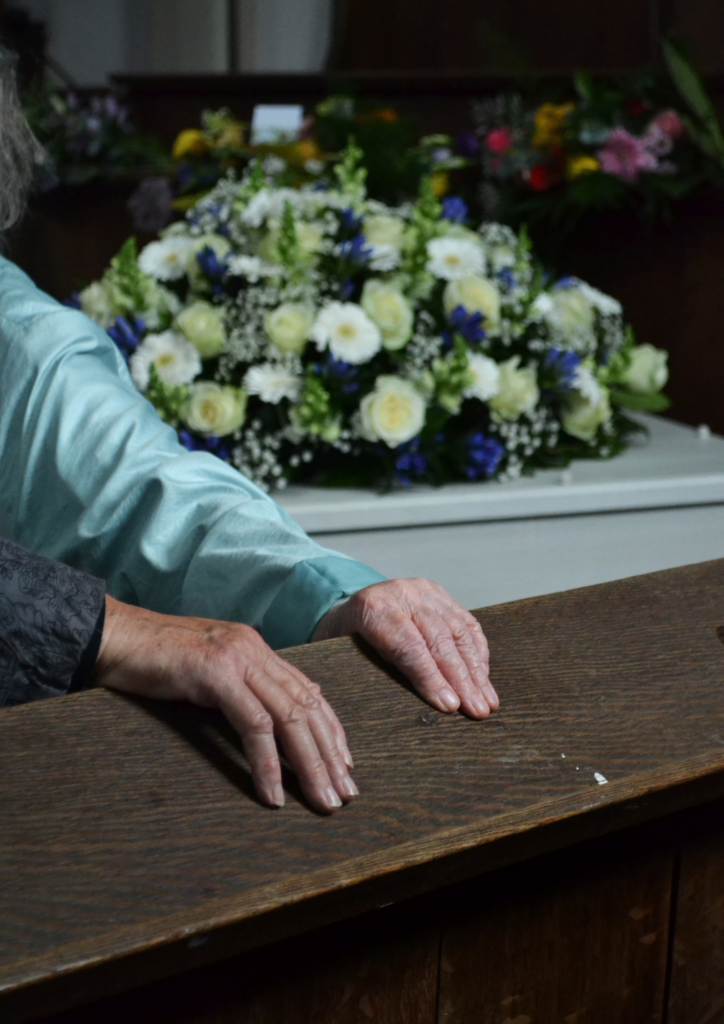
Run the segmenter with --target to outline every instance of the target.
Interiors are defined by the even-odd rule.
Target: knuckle
[[[279,716],[281,724],[291,727],[296,727],[300,725],[306,724],[308,716],[306,709],[303,705],[290,700],[282,709]]]
[[[273,734],[273,721],[271,717],[262,707],[251,712],[247,719],[247,727],[252,734],[257,735],[268,735]]]

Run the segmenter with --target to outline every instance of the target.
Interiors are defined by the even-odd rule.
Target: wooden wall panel
[[[676,917],[676,934],[672,967],[672,980],[668,1024],[724,1024],[724,831],[715,836],[702,839],[686,847],[682,858]]]
[[[662,1019],[667,956],[670,891],[674,860],[673,853],[607,871],[599,865],[576,881],[547,885],[538,893],[528,891],[518,902],[505,903],[487,913],[474,912],[467,921],[452,924],[443,936],[438,1024],[593,1024],[654,1024]]]
[[[334,57],[335,66],[348,70],[376,69],[421,70],[574,70],[578,68],[637,67],[651,57],[651,0],[610,0],[605,4],[573,4],[568,0],[451,0],[443,4],[434,0],[343,0]]]

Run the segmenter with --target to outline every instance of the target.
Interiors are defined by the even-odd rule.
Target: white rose
[[[622,381],[633,391],[639,393],[648,393],[660,391],[668,381],[668,353],[647,343],[634,347],[631,353],[631,360],[622,377]]]
[[[589,441],[594,438],[600,426],[610,418],[611,412],[608,389],[602,387],[600,397],[597,402],[593,402],[580,393],[574,393],[568,396],[563,404],[561,412],[561,419],[565,431],[580,440]]]
[[[273,344],[282,352],[289,352],[299,355],[304,349],[311,332],[314,321],[314,311],[308,306],[298,303],[284,303],[267,315],[264,322],[266,333]]]
[[[363,432],[368,440],[380,440],[387,444],[390,448],[394,448],[418,435],[425,423],[425,402],[422,396],[411,382],[396,376],[381,376],[377,378],[374,390],[363,398],[360,407]]]
[[[488,332],[495,332],[499,326],[500,318],[500,294],[498,288],[492,281],[480,276],[468,276],[449,282],[445,289],[443,299],[445,311],[449,314],[460,305],[469,313],[481,313],[485,319],[483,326]]]
[[[361,306],[370,318],[379,328],[382,334],[382,344],[385,349],[395,351],[404,347],[412,335],[414,316],[411,305],[399,289],[390,283],[374,279],[366,281],[361,298]]]
[[[464,392],[462,397],[469,398],[476,398],[482,401],[488,401],[498,394],[500,387],[500,369],[497,363],[488,357],[478,353],[468,353],[468,371],[473,381]]]
[[[246,413],[247,395],[243,389],[230,386],[224,386],[211,382],[201,382],[191,386],[189,398],[182,412],[182,417],[189,428],[201,434],[222,437],[232,433],[243,425]]]
[[[363,223],[362,232],[369,246],[388,246],[399,251],[402,247],[406,229],[405,223],[399,218],[387,215],[375,214],[365,218]]]
[[[226,334],[224,324],[224,313],[221,308],[202,300],[198,300],[191,304],[178,315],[175,322],[177,328],[194,344],[202,358],[206,359],[216,357],[223,351],[226,340]]]
[[[516,356],[499,365],[500,374],[498,394],[489,402],[494,418],[498,422],[507,420],[512,421],[517,420],[524,413],[531,412],[538,403],[540,393],[538,388],[535,367],[519,367],[520,357]]]
[[[552,294],[554,313],[559,329],[566,335],[592,331],[594,324],[594,309],[585,294],[576,288],[556,289]]]
[[[119,310],[115,304],[113,292],[104,282],[95,282],[80,292],[79,299],[82,311],[89,317],[102,327],[106,329],[112,325],[119,314]]]

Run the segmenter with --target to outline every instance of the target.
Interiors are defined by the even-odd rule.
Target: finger
[[[397,612],[386,614],[383,627],[369,619],[360,626],[360,635],[375,648],[385,658],[408,677],[422,697],[433,706],[444,712],[454,712],[460,707],[460,699],[440,672],[424,638],[415,624],[404,614]]]
[[[334,711],[324,697],[318,684],[312,682],[295,666],[285,660],[285,664],[300,682],[319,698],[322,710],[333,731],[338,749],[348,768],[352,769],[355,765],[349,748],[345,730]]]
[[[490,708],[481,690],[472,679],[464,656],[458,645],[462,645],[471,661],[474,649],[466,628],[461,629],[456,622],[454,632],[440,614],[426,611],[417,611],[414,616],[414,620],[424,639],[440,673],[459,697],[462,710],[471,717],[480,718],[489,715]]]
[[[458,651],[465,664],[472,683],[491,709],[496,709],[499,705],[498,697],[489,679],[487,642],[476,620],[461,609],[455,608],[453,612],[449,613],[445,618]]]
[[[243,684],[235,686],[222,695],[219,700],[220,709],[241,737],[246,755],[249,762],[256,791],[260,798],[270,806],[283,807],[285,802],[281,776],[281,767],[274,734],[274,727],[272,719],[259,700]]]
[[[339,784],[346,775],[346,767],[334,741],[330,738],[332,734],[318,706],[318,701],[301,686],[278,657],[267,660],[264,673],[255,666],[246,680],[273,720],[275,734],[282,745],[290,765],[295,772],[306,797],[317,810],[328,813],[342,806],[343,800],[351,798],[353,794],[348,784],[349,794],[339,793],[330,776],[330,770]],[[323,755],[310,726],[309,718],[313,719],[314,730],[322,743]],[[296,690],[299,699],[294,699],[290,691]]]

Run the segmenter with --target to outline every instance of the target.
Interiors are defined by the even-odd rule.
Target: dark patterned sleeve
[[[90,688],[102,636],[105,607],[105,583],[61,563],[41,557],[9,541],[0,540],[0,706],[9,706]]]

